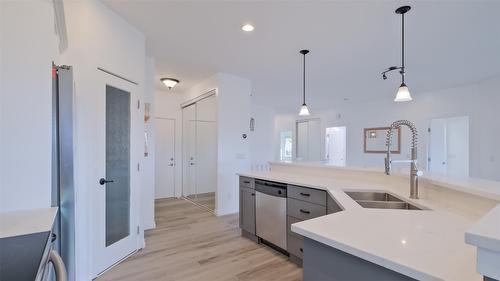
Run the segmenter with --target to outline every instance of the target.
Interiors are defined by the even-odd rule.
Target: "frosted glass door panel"
[[[105,186],[106,190],[105,192],[106,232],[105,234],[107,247],[124,238],[130,235],[130,123],[131,118],[130,107],[130,93],[107,85],[106,90],[106,170],[106,178],[109,182]]]

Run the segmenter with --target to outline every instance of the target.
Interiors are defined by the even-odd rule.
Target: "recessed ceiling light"
[[[241,28],[243,31],[250,32],[254,30],[254,26],[250,24],[246,24],[241,27]]]
[[[172,78],[160,78],[161,82],[163,82],[168,89],[172,89],[174,86],[180,82],[179,80]]]

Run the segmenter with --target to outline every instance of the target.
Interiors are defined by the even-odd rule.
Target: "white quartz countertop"
[[[442,186],[451,189],[495,200],[500,200],[500,181],[496,181],[470,177],[466,178],[457,178],[441,175],[431,173],[427,171],[424,171],[422,176],[419,177],[420,181]],[[382,167],[341,167],[332,165],[322,162],[288,162],[270,162],[271,165],[313,167],[318,168],[339,170],[352,171],[382,172],[384,168]],[[396,170],[393,170],[393,174],[400,173]],[[409,173],[405,170],[404,174]]]
[[[28,210],[7,212],[0,213],[0,238],[16,236],[47,231],[51,231],[58,208],[53,206],[52,208],[48,208]]]
[[[361,178],[342,180],[298,174],[279,172],[268,171],[258,172],[239,173],[243,176],[292,184],[325,190],[345,210],[340,212],[293,224],[292,231],[309,238],[418,280],[440,280],[467,281],[482,280],[482,276],[476,272],[476,252],[474,247],[465,243],[464,238],[466,231],[474,224],[473,220],[451,213],[446,209],[429,200],[413,200],[408,198],[408,185],[403,188],[395,188],[389,185],[373,184]],[[375,190],[386,191],[403,198],[407,201],[430,210],[391,210],[363,208],[343,192],[349,190]],[[491,215],[498,221],[500,217],[500,207],[498,213]],[[484,233],[491,233],[493,226],[489,229],[483,226]],[[500,237],[499,233],[497,228],[493,236]]]

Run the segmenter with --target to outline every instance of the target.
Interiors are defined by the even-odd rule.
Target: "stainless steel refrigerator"
[[[54,247],[56,251],[60,253],[66,267],[68,275],[68,281],[75,281],[75,201],[74,178],[74,114],[73,103],[74,99],[73,82],[73,71],[71,66],[59,66],[53,65],[52,70],[52,86],[53,84],[52,111],[52,206],[58,206],[59,210],[54,227],[53,232],[55,235]]]

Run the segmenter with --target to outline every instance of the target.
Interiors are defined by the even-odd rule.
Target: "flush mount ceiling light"
[[[246,32],[250,32],[254,30],[254,26],[250,24],[244,24],[241,28],[242,30]]]
[[[172,78],[160,78],[161,82],[163,82],[163,83],[169,90],[171,89],[180,82],[179,80]]]
[[[305,75],[306,71],[305,60],[305,55],[309,53],[309,50],[301,50],[300,53],[301,54],[303,55],[303,103],[301,107],[300,106],[299,116],[309,116],[310,114],[310,112],[307,106],[305,101],[306,91],[306,86],[305,81],[306,77]]]
[[[393,66],[390,67],[382,73],[383,80],[387,79],[386,73],[390,72],[394,70],[398,70],[401,75],[401,84],[397,92],[396,96],[394,100],[396,102],[404,102],[412,100],[409,90],[405,82],[405,73],[406,75],[405,66],[404,37],[405,36],[404,29],[404,15],[412,8],[409,6],[402,6],[395,10],[396,14],[400,14],[402,17],[402,63],[401,67]]]

